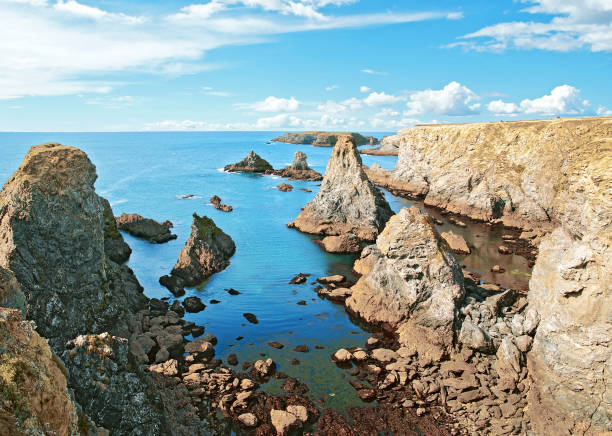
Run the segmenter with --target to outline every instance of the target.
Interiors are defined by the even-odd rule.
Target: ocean
[[[348,383],[349,375],[331,362],[330,355],[339,348],[363,345],[370,334],[365,326],[351,320],[342,306],[318,298],[312,283],[317,277],[341,273],[350,278],[355,256],[326,254],[314,242],[316,238],[285,227],[317,193],[319,182],[289,181],[277,177],[223,172],[224,165],[237,162],[253,150],[277,168],[290,165],[295,151],[304,151],[313,169],[323,173],[332,148],[266,142],[284,132],[147,132],[143,133],[0,133],[0,179],[3,183],[18,167],[30,146],[47,142],[57,142],[82,148],[97,167],[96,192],[110,201],[115,214],[136,213],[159,221],[172,220],[178,239],[164,244],[154,245],[123,234],[133,252],[127,264],[133,269],[148,297],[176,299],[158,281],[159,277],[170,272],[189,234],[193,212],[208,216],[235,241],[237,249],[229,267],[196,288],[188,289],[184,297],[197,296],[208,306],[201,313],[185,315],[185,319],[203,326],[217,337],[216,356],[224,360],[231,353],[237,354],[240,363],[270,356],[281,371],[306,383],[313,397],[325,401],[324,407],[337,408],[362,404]],[[506,286],[525,289],[530,272],[525,259],[518,256],[500,256],[497,252],[503,230],[473,223],[464,229],[445,223],[439,231],[450,229],[464,236],[473,247],[473,254],[458,257],[471,270],[485,274],[493,264],[502,264],[508,272],[498,279]],[[397,158],[386,156],[362,156],[365,165],[376,163],[392,170]],[[214,194],[235,209],[228,214],[214,209],[208,200]],[[415,203],[386,193],[386,197],[395,211]],[[291,285],[287,283],[298,273],[312,274],[307,284]],[[260,323],[251,325],[242,315],[246,312],[255,313]],[[284,181],[294,186],[293,192],[281,192],[275,187]],[[277,380],[261,387],[275,393],[281,389]],[[310,353],[292,351],[296,345],[308,345]],[[285,345],[279,350],[266,345],[271,340]],[[226,288],[234,288],[242,293],[233,297],[226,292]],[[219,300],[220,304],[210,304],[210,300]],[[443,219],[435,210],[429,212]],[[298,189],[311,189],[311,194]],[[297,358],[301,364],[291,364]],[[190,193],[194,197],[182,199]]]

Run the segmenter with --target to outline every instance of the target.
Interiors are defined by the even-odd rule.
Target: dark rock
[[[225,291],[229,293],[229,294],[233,296],[239,295],[242,293],[236,290],[231,288],[229,289],[225,289]]]
[[[309,347],[306,345],[299,345],[294,348],[294,351],[298,352],[307,353],[309,352]]]
[[[191,296],[193,297],[186,297],[182,304],[185,308],[186,311],[192,313],[196,313],[201,311],[205,309],[206,305],[202,302],[200,298],[195,296]]]
[[[109,202],[105,199],[101,198],[104,209],[103,213],[104,219],[104,250],[106,255],[114,262],[120,264],[125,263],[129,258],[132,251],[128,244],[124,240],[122,235],[118,230],[113,212]]]
[[[230,354],[229,356],[228,354],[227,360],[228,364],[234,366],[238,365],[238,359],[236,354]]]
[[[191,335],[195,338],[196,338],[202,335],[205,331],[205,327],[203,326],[195,326],[191,331]]]
[[[361,389],[357,391],[357,393],[358,397],[364,402],[372,402],[376,397],[376,391],[373,389]]]
[[[173,311],[179,315],[179,317],[183,317],[185,314],[185,310],[181,305],[181,303],[177,300],[176,299],[170,307],[170,310]]]
[[[258,324],[259,321],[255,315],[251,313],[242,313],[246,320],[253,324]]]
[[[229,205],[222,204],[221,202],[221,198],[216,195],[215,195],[210,198],[210,200],[211,204],[217,209],[222,211],[225,212],[231,212],[233,209],[233,207]]]
[[[289,192],[293,190],[293,186],[289,184],[284,183],[277,185],[277,189],[284,192]]]
[[[306,282],[308,277],[310,276],[310,274],[306,274],[300,273],[292,279],[290,280],[289,284],[302,284]]]
[[[243,160],[235,164],[227,165],[224,168],[225,171],[232,172],[242,172],[263,173],[270,170],[274,170],[272,166],[253,151],[251,151]]]
[[[209,302],[209,303],[214,305],[215,304],[219,304],[222,302],[220,301],[215,299],[211,299]]]
[[[272,342],[268,342],[268,345],[271,347],[278,349],[282,349],[284,346],[284,345],[278,342],[270,341]]]
[[[177,238],[177,236],[171,233],[169,229],[174,226],[168,221],[161,223],[148,218],[145,218],[137,214],[129,214],[123,213],[121,216],[114,218],[118,229],[126,232],[135,237],[157,244],[164,243]]]
[[[296,303],[297,305],[306,306],[307,304],[307,302],[303,300],[301,300]]]
[[[214,345],[217,345],[218,341],[218,340],[215,335],[212,334],[212,333],[208,333],[203,336],[202,340],[209,342]]]

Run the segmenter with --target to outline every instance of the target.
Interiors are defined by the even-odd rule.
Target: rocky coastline
[[[378,144],[378,139],[371,136],[364,136],[358,133],[352,132],[332,132],[311,131],[307,132],[285,133],[285,135],[272,139],[272,141],[293,144],[306,144],[321,147],[334,147],[339,138],[345,136],[350,136],[357,146],[366,145],[374,145]]]

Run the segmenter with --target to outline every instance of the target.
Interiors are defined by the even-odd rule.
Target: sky
[[[200,2],[135,0],[0,0],[0,131],[23,131],[314,130],[395,131],[418,124],[587,116],[612,116],[612,0],[481,0],[420,2],[409,0],[204,0]]]

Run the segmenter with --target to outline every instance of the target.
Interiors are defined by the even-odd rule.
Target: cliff
[[[399,146],[398,142],[394,136],[385,136],[380,140],[380,144],[378,147],[364,148],[359,151],[363,154],[371,155],[388,156],[397,156],[399,151]],[[397,134],[401,134],[401,132]]]
[[[283,136],[272,139],[272,141],[294,144],[307,144],[315,146],[328,147],[333,147],[341,136],[351,136],[357,146],[364,145],[374,145],[378,144],[378,140],[371,136],[364,136],[358,133],[352,132],[333,132],[310,131],[309,132],[287,133]]]
[[[363,241],[374,241],[386,222],[393,213],[383,195],[369,180],[361,166],[362,162],[353,139],[349,136],[342,136],[334,147],[319,191],[313,200],[307,204],[294,222],[289,223],[289,227],[294,227],[301,231],[306,233],[330,236],[353,234]]]

